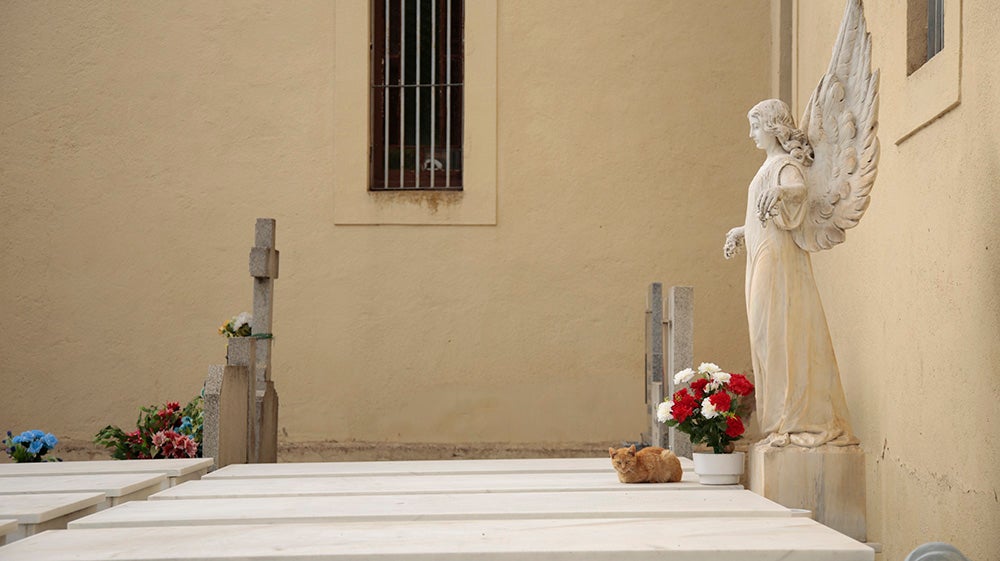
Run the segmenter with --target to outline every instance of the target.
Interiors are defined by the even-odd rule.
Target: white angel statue
[[[877,138],[878,72],[870,68],[870,37],[867,33],[860,0],[849,0],[828,71],[820,81],[805,110],[800,129],[796,128],[787,104],[774,99],[761,102],[749,111],[750,137],[768,155],[750,185],[745,225],[729,230],[724,247],[725,258],[731,258],[745,245],[747,256],[745,289],[757,402],[756,413],[767,445],[775,446],[795,445],[810,448],[826,445],[848,445],[857,443],[849,425],[847,407],[827,323],[811,266],[810,252],[829,248],[845,240],[845,230],[856,225],[869,205],[869,196],[876,174],[880,146]]]

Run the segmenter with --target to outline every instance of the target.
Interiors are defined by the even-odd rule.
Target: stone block
[[[227,352],[227,362],[232,366],[246,367],[249,374],[247,393],[245,397],[248,414],[244,422],[246,426],[247,443],[246,448],[247,452],[246,461],[252,461],[259,428],[254,414],[256,403],[255,397],[257,388],[256,377],[257,361],[257,340],[251,337],[235,337],[228,339]]]
[[[680,388],[674,384],[673,377],[676,372],[693,366],[694,358],[693,348],[694,340],[694,299],[692,287],[676,286],[670,288],[667,301],[669,327],[666,352],[667,362],[664,384],[665,396],[671,396]],[[667,447],[674,451],[676,455],[691,458],[693,450],[688,435],[674,428],[668,428]]]
[[[257,459],[257,463],[277,463],[277,444],[279,400],[272,381],[267,381],[265,390],[257,393],[261,411],[260,422],[260,442]]]
[[[234,463],[243,463],[247,462],[248,422],[248,413],[249,369],[245,367],[226,365],[214,365],[209,367],[209,372],[205,387],[203,431],[203,456],[215,458],[215,467],[219,468]]]
[[[649,391],[652,407],[650,415],[651,421],[650,427],[649,442],[651,446],[665,447],[669,447],[668,438],[668,427],[664,424],[659,422],[657,415],[658,404],[663,401],[662,382],[656,382],[649,385]]]
[[[758,444],[750,448],[748,472],[749,486],[751,490],[786,507],[812,511],[814,520],[862,542],[866,541],[865,459],[861,446],[824,446],[813,448],[790,446],[780,448]]]
[[[249,337],[232,337],[227,340],[227,364],[234,366],[251,366],[255,364],[256,360],[256,339]]]
[[[273,279],[267,278],[254,278],[253,295],[253,313],[252,330],[253,334],[262,334],[271,333],[272,325],[273,301]]]
[[[664,358],[663,351],[663,316],[662,283],[651,283],[648,290],[645,317],[645,372],[647,415],[649,420],[650,432],[643,435],[651,445],[664,447],[668,446],[666,438],[668,429],[657,420],[657,409],[663,397]]]
[[[257,247],[253,247],[250,252],[249,259],[249,269],[250,275],[256,278],[269,278],[274,279],[278,278],[279,262],[279,252],[273,248]]]
[[[256,388],[258,392],[264,389],[264,382],[271,379],[270,362],[271,350],[273,339],[258,339],[256,346],[256,363],[255,372],[257,385]]]
[[[271,248],[275,248],[276,230],[276,223],[275,219],[263,218],[257,218],[255,225],[255,241],[254,245],[260,247]]]

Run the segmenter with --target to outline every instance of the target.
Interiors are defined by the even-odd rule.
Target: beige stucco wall
[[[898,144],[914,119],[906,99],[929,87],[933,96],[955,86],[959,74],[936,69],[928,85],[923,67],[909,79],[905,75],[905,2],[866,2],[867,16],[872,33],[874,63],[882,69],[881,124],[882,157],[869,211],[844,244],[813,258],[830,323],[854,425],[867,453],[868,539],[885,544],[881,559],[898,560],[922,542],[943,540],[955,544],[971,559],[996,559],[1000,553],[1000,450],[995,423],[1000,419],[1000,348],[999,239],[1000,235],[1000,150],[996,132],[1000,127],[1000,62],[999,11],[991,2],[961,1],[961,44],[946,27],[945,48],[960,48],[960,104]],[[801,108],[827,64],[842,11],[842,3],[799,2],[797,6],[797,102]],[[946,25],[957,25],[958,1],[948,1],[945,14]]]
[[[287,442],[352,439],[421,442],[545,442],[634,440],[643,429],[643,310],[650,281],[696,286],[695,361],[712,360],[734,371],[749,369],[742,286],[744,264],[720,259],[723,234],[742,218],[745,187],[761,159],[746,137],[745,110],[769,92],[768,2],[502,1],[496,8],[495,225],[337,225],[334,187],[359,171],[333,165],[337,149],[366,142],[364,133],[337,125],[336,29],[362,35],[364,27],[337,26],[337,5],[323,2],[85,2],[0,4],[0,302],[3,330],[0,340],[0,429],[43,428],[63,437],[88,439],[104,424],[131,424],[141,404],[189,398],[200,390],[208,365],[224,361],[224,340],[214,332],[223,319],[251,307],[247,257],[255,217],[276,217],[282,276],[276,281],[274,376],[281,398],[280,435]]]

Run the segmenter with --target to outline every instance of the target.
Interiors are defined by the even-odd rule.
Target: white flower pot
[[[734,452],[729,454],[701,453],[693,453],[693,458],[695,470],[701,484],[712,485],[737,484],[744,470],[745,452]]]

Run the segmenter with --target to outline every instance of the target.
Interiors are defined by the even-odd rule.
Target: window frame
[[[497,225],[497,100],[498,0],[467,1],[465,5],[465,52],[463,160],[463,191],[439,191],[409,190],[369,191],[368,186],[369,110],[370,8],[367,0],[342,0],[334,4],[333,56],[331,73],[332,91],[326,102],[333,114],[329,133],[332,146],[331,174],[334,225]]]
[[[899,43],[902,65],[892,70],[901,73],[898,90],[893,96],[898,106],[898,121],[887,123],[890,136],[895,139],[895,144],[899,145],[959,105],[961,100],[962,5],[962,0],[943,0],[944,47],[913,71],[909,73],[910,55],[911,23],[908,18],[910,6],[920,7],[913,2],[923,3],[925,19],[927,0],[909,0],[896,9],[904,12],[896,15],[905,27],[901,30]],[[926,36],[923,43],[926,58]]]

